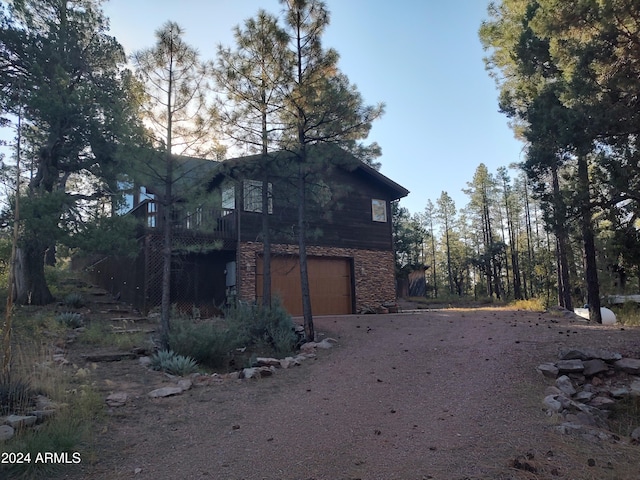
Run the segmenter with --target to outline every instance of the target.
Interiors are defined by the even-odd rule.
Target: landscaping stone
[[[640,360],[632,358],[623,358],[620,354],[603,349],[587,348],[569,348],[559,351],[559,362],[542,364],[535,368],[547,377],[552,378],[556,367],[560,376],[555,379],[555,384],[546,388],[543,402],[550,415],[560,417],[565,421],[556,427],[557,431],[564,434],[578,434],[590,441],[619,441],[620,437],[608,431],[609,409],[615,406],[617,399],[632,395],[640,396],[640,377],[631,375],[640,375]],[[640,426],[631,433],[631,441],[636,444],[640,443]]]
[[[623,358],[615,362],[614,364],[616,368],[630,374],[635,375],[640,375],[640,360],[632,358]]]
[[[553,363],[545,363],[538,366],[537,369],[544,376],[548,378],[556,378],[559,372],[559,370],[557,366]]]
[[[587,360],[583,362],[584,367],[583,374],[588,377],[595,375],[599,373],[608,371],[609,367],[605,361],[596,358],[596,359]]]
[[[15,431],[14,428],[8,425],[0,425],[0,442],[6,441],[11,439],[14,435]]]
[[[561,390],[565,395],[571,396],[575,394],[577,390],[573,386],[571,379],[568,376],[564,375],[557,378],[556,383],[557,388]]]
[[[169,387],[163,387],[149,392],[148,396],[152,398],[162,398],[170,396],[177,395],[183,393],[183,389],[177,386],[172,387],[168,386]]]
[[[10,415],[5,418],[5,423],[15,429],[18,429],[34,425],[37,421],[37,417],[34,415],[23,416],[19,415]]]
[[[108,406],[113,407],[120,407],[125,405],[128,399],[128,394],[125,392],[116,392],[111,394],[106,398],[106,402]]]
[[[579,373],[583,372],[584,368],[584,364],[583,364],[582,360],[574,359],[569,360],[562,360],[558,361],[556,365],[560,373]]]

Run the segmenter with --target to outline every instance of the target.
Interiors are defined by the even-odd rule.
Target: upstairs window
[[[387,223],[387,203],[385,200],[377,199],[372,199],[371,206],[372,204],[372,220],[376,222]]]
[[[221,205],[222,209],[229,210],[233,210],[236,208],[235,201],[235,188],[233,184],[228,184],[222,187],[221,198],[222,202]]]
[[[244,210],[248,212],[262,213],[262,189],[263,181],[247,180],[244,183],[244,194],[243,198],[244,204]],[[272,193],[272,184],[268,183],[268,213],[273,214]]]

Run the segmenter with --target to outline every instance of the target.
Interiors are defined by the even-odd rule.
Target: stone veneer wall
[[[367,308],[375,308],[386,302],[395,301],[395,267],[393,253],[388,251],[312,246],[307,246],[307,256],[353,258],[354,269],[355,301],[356,312],[360,312]],[[239,288],[239,298],[246,301],[256,301],[256,269],[257,259],[262,252],[262,243],[256,242],[244,242],[240,245],[238,274]],[[298,249],[297,245],[273,244],[272,249],[272,254],[287,254],[298,255]]]

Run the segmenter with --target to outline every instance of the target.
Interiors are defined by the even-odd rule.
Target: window
[[[385,200],[377,199],[372,199],[372,220],[376,222],[380,222],[387,223],[387,204]]]
[[[262,187],[263,183],[261,181],[251,180],[246,180],[244,183],[244,211],[251,212],[262,213]],[[273,214],[272,193],[272,184],[268,183],[268,190],[269,214]]]
[[[158,211],[156,202],[152,200],[147,205],[147,226],[154,229],[157,225],[157,211]]]
[[[221,205],[222,209],[226,209],[233,210],[235,209],[235,188],[233,184],[227,184],[222,187],[221,197],[222,203]]]

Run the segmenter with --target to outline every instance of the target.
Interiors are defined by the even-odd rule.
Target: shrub
[[[155,370],[161,370],[174,375],[183,376],[197,371],[197,363],[193,358],[177,354],[173,351],[162,350],[154,354],[151,358],[151,367]]]
[[[83,297],[80,293],[75,292],[69,294],[64,297],[63,302],[64,305],[70,308],[81,308],[85,306],[85,301]]]
[[[280,300],[276,297],[273,301],[271,307],[240,304],[226,311],[225,318],[231,330],[237,332],[238,339],[244,337],[247,345],[258,345],[262,344],[272,348],[276,356],[285,356],[293,351],[297,342],[293,321],[281,304]]]
[[[56,321],[60,324],[70,328],[76,328],[84,326],[84,317],[82,314],[74,312],[64,312],[56,315]]]
[[[517,300],[512,302],[509,306],[516,309],[520,310],[524,310],[538,312],[544,312],[547,308],[544,299],[540,298],[534,298],[526,300]]]
[[[171,330],[169,334],[169,344],[172,350],[179,354],[192,357],[199,363],[215,368],[224,366],[229,357],[231,351],[245,344],[244,333],[236,330],[225,328],[225,324],[217,325],[212,322],[205,322],[197,323],[185,318],[180,318],[173,321]]]

